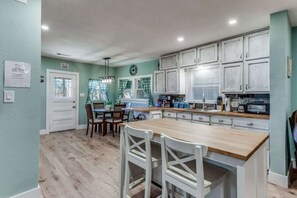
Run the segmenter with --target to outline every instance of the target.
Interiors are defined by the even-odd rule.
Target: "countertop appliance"
[[[239,104],[238,106],[238,110],[236,110],[240,113],[245,113],[246,111],[246,105],[244,104]]]
[[[270,104],[266,103],[258,103],[254,102],[256,103],[248,103],[246,106],[246,112],[249,113],[264,114],[268,114],[269,116],[270,112]]]

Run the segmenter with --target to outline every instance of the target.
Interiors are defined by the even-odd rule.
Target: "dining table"
[[[113,109],[109,109],[101,108],[99,109],[93,109],[93,113],[94,111],[95,115],[102,114],[102,119],[103,123],[102,121],[103,127],[103,135],[104,137],[107,133],[107,129],[106,116],[107,114],[111,114],[111,118],[115,110]]]
[[[134,128],[145,130],[149,130],[154,133],[152,142],[160,144],[160,137],[162,133],[168,136],[181,140],[193,143],[201,144],[208,147],[208,152],[204,160],[208,162],[224,168],[228,170],[225,187],[225,197],[236,198],[261,198],[266,197],[267,189],[267,148],[269,139],[269,135],[265,133],[229,128],[192,123],[188,123],[169,119],[155,119],[153,120],[149,120],[125,123],[120,124],[122,131],[120,139],[120,197],[124,197],[122,195],[124,183],[125,167],[125,132],[124,127],[127,125]],[[162,174],[162,168],[159,168],[158,171],[153,171],[153,174],[161,176]],[[153,181],[159,184],[163,183],[160,181]],[[160,179],[162,178],[153,176],[153,178]],[[136,172],[136,169],[130,170]]]

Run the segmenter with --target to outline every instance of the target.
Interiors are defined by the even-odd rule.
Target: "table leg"
[[[107,125],[105,117],[105,113],[103,113],[103,118],[102,116],[103,122],[103,135],[104,137],[107,133]]]
[[[120,183],[119,190],[119,197],[122,198],[123,196],[124,179],[125,173],[125,152],[124,135],[125,135],[124,131],[124,127],[121,127],[120,130],[121,131],[120,134],[120,163],[119,170],[120,168],[119,172],[120,170],[119,174],[120,176],[119,185]]]

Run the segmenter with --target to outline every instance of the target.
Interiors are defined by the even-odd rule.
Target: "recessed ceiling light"
[[[41,26],[42,30],[49,30],[49,27],[47,25],[43,25]]]
[[[237,20],[236,19],[233,19],[229,20],[228,24],[229,22],[229,25],[233,25],[237,24]]]
[[[184,37],[179,37],[177,38],[178,42],[183,42],[184,41]]]

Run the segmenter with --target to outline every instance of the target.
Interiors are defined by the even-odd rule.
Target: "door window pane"
[[[54,80],[54,94],[55,98],[72,98],[72,80],[71,78],[55,77]]]

